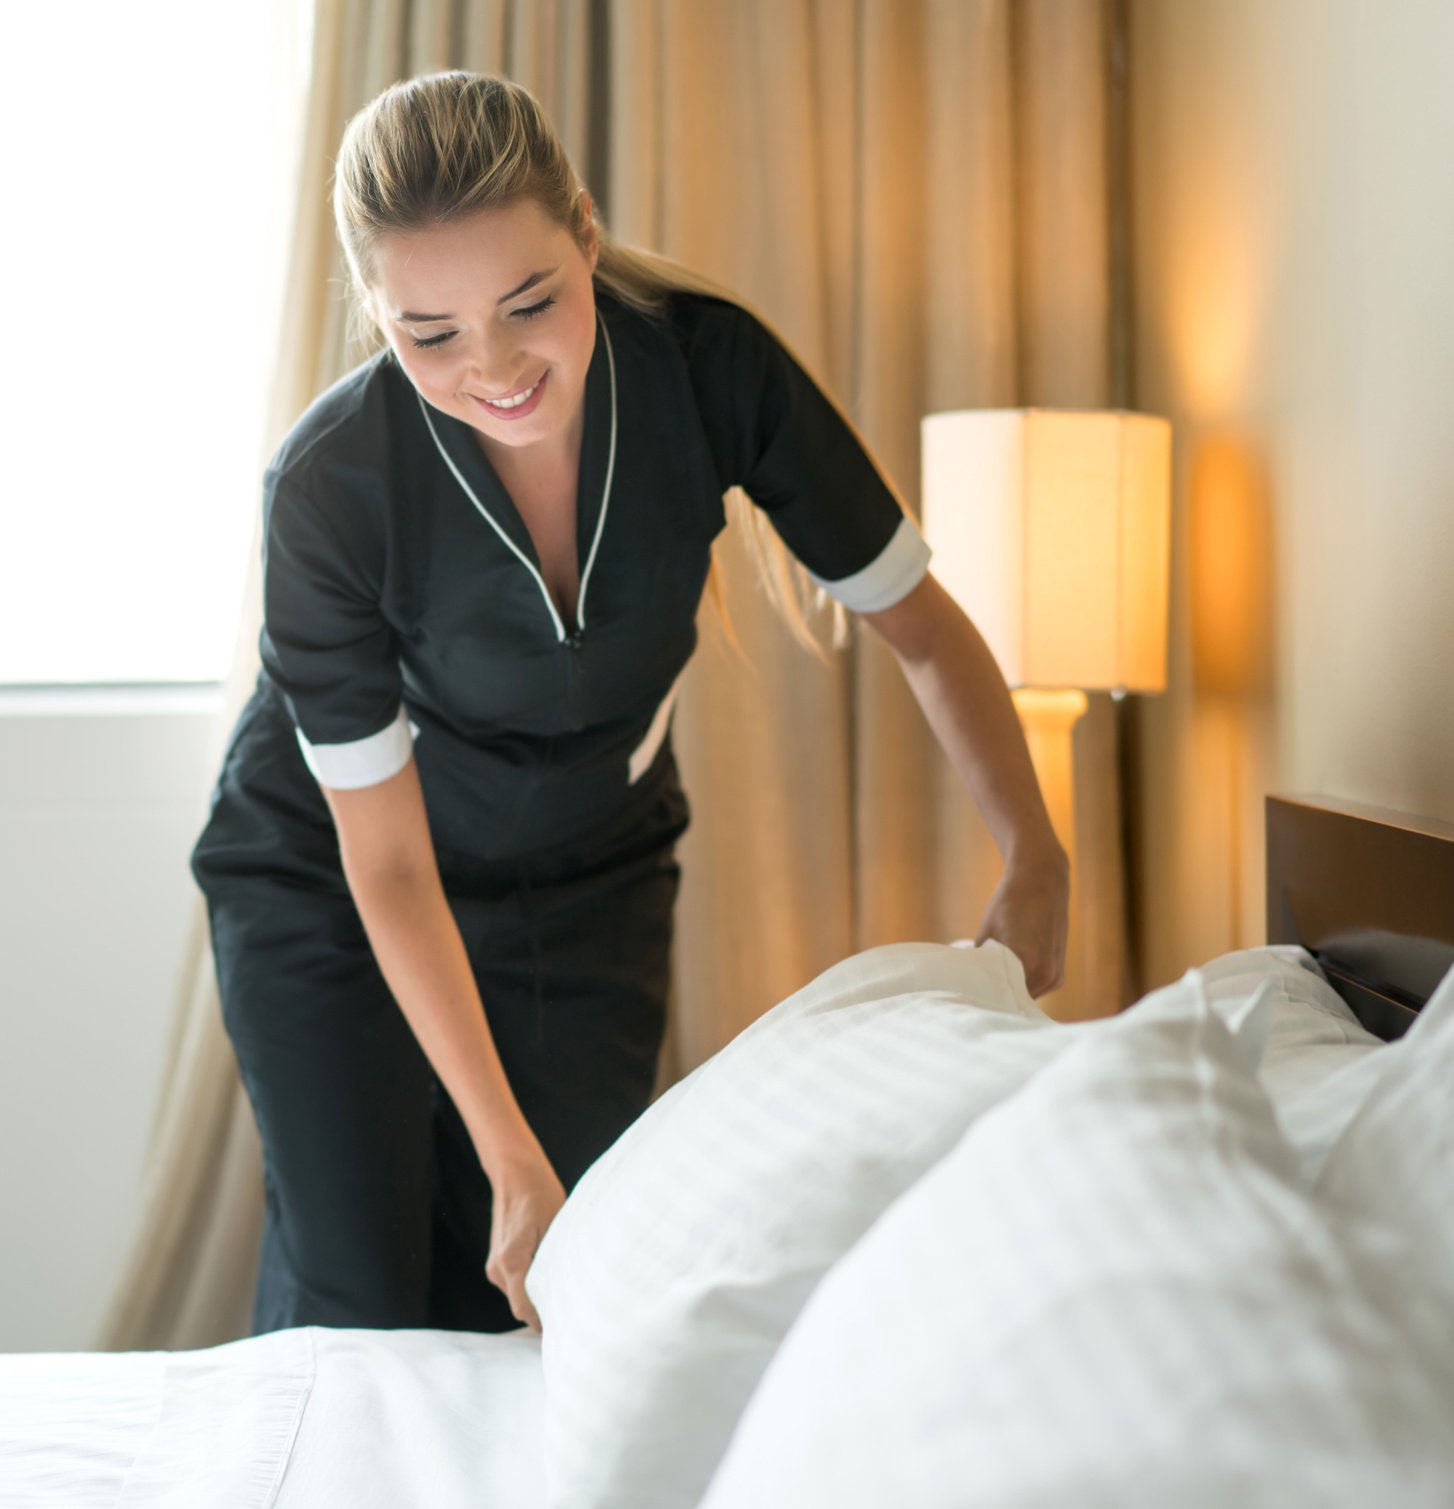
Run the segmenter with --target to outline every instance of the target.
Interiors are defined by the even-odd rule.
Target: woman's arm
[[[1028,989],[1037,997],[1063,981],[1069,902],[1069,861],[1051,826],[1012,699],[994,658],[974,626],[933,576],[928,574],[908,596],[891,608],[861,615],[891,647],[935,735],[981,811],[1005,861],[1005,874],[985,914],[976,942],[994,938],[1012,949],[1024,964]]]
[[[322,787],[338,832],[344,873],[374,953],[391,992],[465,1123],[493,1191],[491,1252],[486,1275],[507,1294],[517,1316],[538,1329],[539,1323],[522,1284],[539,1240],[564,1201],[564,1191],[507,1081],[459,930],[443,891],[415,762],[411,757],[401,771],[384,781],[351,791]]]
[[[338,832],[344,872],[376,958],[393,995],[425,1053],[456,1104],[486,1169],[535,1139],[508,1085],[457,925],[444,896],[414,760],[393,776],[371,786],[346,791],[322,787]]]

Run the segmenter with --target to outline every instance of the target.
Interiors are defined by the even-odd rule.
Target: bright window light
[[[213,682],[226,675],[233,650],[259,495],[268,371],[273,355],[305,50],[306,0],[208,5],[189,0],[9,6],[0,15],[7,69],[0,101],[7,230],[0,238],[0,287],[4,290],[6,463],[0,483],[0,684]]]

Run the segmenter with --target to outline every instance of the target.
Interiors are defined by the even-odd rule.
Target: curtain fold
[[[298,187],[266,449],[270,451],[309,400],[359,358],[347,345],[345,285],[327,200],[332,158],[348,116],[394,79],[455,65],[508,74],[538,93],[618,239],[664,251],[733,287],[767,314],[849,413],[914,512],[918,512],[919,418],[934,409],[1031,403],[1104,406],[1113,314],[1106,290],[1110,216],[1104,161],[1108,0],[615,0],[315,0],[313,70],[299,140]],[[674,736],[695,818],[684,843],[671,1013],[659,1084],[670,1085],[786,994],[850,952],[888,940],[971,936],[1000,871],[990,837],[933,741],[893,659],[863,630],[847,652],[816,659],[793,642],[758,586],[742,542],[728,535],[719,550],[739,656],[705,612],[702,645],[679,699]],[[132,1246],[119,1272],[101,1347],[200,1347],[246,1334],[262,1215],[260,1147],[221,1022],[201,903]],[[1120,996],[1124,953],[1113,721],[1095,705],[1077,738],[1077,794],[1099,907],[1091,982]],[[214,757],[257,676],[258,542]]]

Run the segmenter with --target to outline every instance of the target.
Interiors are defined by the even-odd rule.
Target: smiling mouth
[[[544,379],[543,375],[535,384],[499,399],[483,398],[478,400],[490,407],[507,412],[524,404],[532,398]]]

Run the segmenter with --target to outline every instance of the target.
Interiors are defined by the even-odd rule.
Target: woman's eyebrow
[[[527,291],[552,275],[560,269],[556,267],[534,273],[518,286],[497,300],[497,306]],[[401,322],[420,324],[447,321],[453,319],[453,314],[428,314],[411,311],[403,311],[396,318]]]
[[[519,286],[497,300],[497,305],[504,303],[533,287],[559,270],[559,264],[556,267],[534,273]]]

